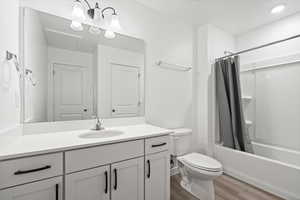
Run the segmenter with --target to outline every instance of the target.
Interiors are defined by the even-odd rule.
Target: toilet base
[[[215,200],[214,186],[212,180],[200,181],[201,180],[185,181],[183,178],[182,180],[180,183],[180,184],[186,191],[190,193],[197,198],[201,200]]]

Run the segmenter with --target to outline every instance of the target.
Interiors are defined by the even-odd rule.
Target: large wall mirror
[[[102,34],[90,33],[88,25],[83,25],[84,30],[79,32],[75,31],[70,28],[70,20],[38,11],[28,8],[23,8],[24,15],[22,29],[23,61],[25,73],[24,84],[24,123],[45,122],[79,120],[90,119],[97,116],[101,118],[129,117],[144,116],[144,90],[145,44],[143,40],[118,34],[112,39],[108,39]]]

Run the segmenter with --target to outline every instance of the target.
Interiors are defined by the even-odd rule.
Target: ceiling
[[[259,26],[273,22],[282,18],[296,13],[300,11],[300,0],[135,0],[138,2],[167,16],[182,20],[190,24],[199,25],[208,23],[213,24],[232,34],[237,35],[246,32]],[[269,11],[275,6],[282,3],[286,5],[286,9],[282,13],[273,15]]]
[[[42,26],[43,26],[48,45],[53,47],[71,50],[91,53],[94,52],[98,44],[100,44],[117,48],[125,49],[133,51],[138,52],[144,53],[144,41],[139,39],[118,34],[115,39],[106,39],[104,36],[104,31],[98,35],[94,35],[88,32],[89,25],[84,25],[84,31],[79,32],[73,31],[70,27],[70,20],[56,16],[41,12],[39,12],[39,15]]]

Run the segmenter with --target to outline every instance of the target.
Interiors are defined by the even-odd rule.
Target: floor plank
[[[284,200],[271,194],[254,187],[246,183],[240,181],[231,177],[226,175],[223,175],[216,179],[214,183],[215,187],[216,200]],[[171,200],[199,200],[192,195],[184,190],[180,185],[180,181],[181,179],[179,175],[176,175],[171,177]]]

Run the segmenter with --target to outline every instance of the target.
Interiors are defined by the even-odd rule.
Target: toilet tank
[[[190,151],[191,147],[191,139],[192,131],[191,129],[183,128],[181,129],[173,129],[174,133],[171,134],[171,155],[176,156],[181,156],[186,154]]]

